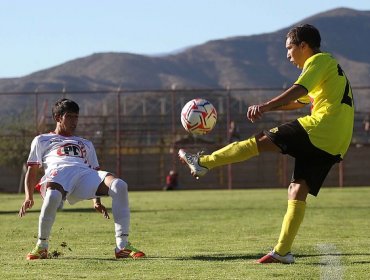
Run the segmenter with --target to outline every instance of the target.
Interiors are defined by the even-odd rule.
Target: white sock
[[[48,240],[44,239],[40,239],[40,237],[37,241],[36,246],[43,248],[48,248]]]
[[[51,229],[55,220],[57,210],[62,200],[62,193],[57,190],[47,189],[43,202],[39,218],[39,223],[38,238],[37,245],[44,248],[48,248],[48,240],[50,235]]]
[[[121,179],[117,178],[113,180],[108,193],[112,198],[112,211],[114,219],[115,224],[116,244],[118,249],[123,249],[127,245],[128,241],[129,230],[130,222],[130,213],[128,195],[128,184]]]

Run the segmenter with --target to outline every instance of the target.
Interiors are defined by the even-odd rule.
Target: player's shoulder
[[[40,134],[35,137],[34,136],[34,141],[39,141],[41,142],[46,141],[56,136],[57,135],[51,132],[49,133],[44,133]]]
[[[92,141],[89,140],[89,139],[79,136],[76,135],[72,137],[74,138],[74,139],[83,143],[86,145],[93,145]]]
[[[89,139],[82,137],[78,135],[74,135],[73,138],[78,139],[81,141],[87,142],[91,142]]]
[[[312,62],[326,64],[329,62],[337,63],[336,62],[336,60],[332,54],[325,52],[320,52],[322,53],[318,53],[312,56],[310,59]]]
[[[39,147],[39,148],[48,146],[51,142],[52,137],[53,137],[51,133],[42,133],[44,134],[40,134],[34,137],[31,143],[31,147],[36,148],[34,147]]]
[[[309,73],[311,73],[308,75],[323,75],[325,72],[337,69],[338,62],[337,61],[330,53],[326,53],[324,52],[322,53],[318,53],[314,55],[307,59],[304,65],[302,72],[300,76],[304,76],[304,74]],[[307,71],[313,67],[314,67],[315,71]]]

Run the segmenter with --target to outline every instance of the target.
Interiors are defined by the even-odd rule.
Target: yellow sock
[[[287,211],[284,218],[278,242],[274,249],[279,255],[283,256],[290,252],[294,240],[302,221],[304,217],[305,212],[306,202],[297,200],[288,200],[288,204]]]
[[[252,137],[244,141],[236,142],[232,143],[226,146],[221,149],[214,152],[210,155],[204,155],[199,158],[199,164],[204,167],[211,169],[215,167],[238,162],[244,161],[259,154],[255,137]]]

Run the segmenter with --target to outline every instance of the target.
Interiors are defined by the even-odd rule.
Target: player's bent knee
[[[288,192],[288,199],[293,200],[300,200],[305,201],[308,193],[309,189],[307,185],[304,181],[300,182],[293,182],[289,185]]]
[[[126,182],[119,178],[117,178],[112,181],[110,188],[108,192],[108,194],[112,197],[116,195],[120,195],[124,194],[128,192],[128,185]]]
[[[40,214],[40,218],[44,220],[53,220],[55,215],[58,208],[61,204],[62,200],[62,193],[57,190],[49,189],[48,189],[45,196]]]
[[[50,203],[57,204],[59,205],[62,200],[62,198],[63,194],[58,190],[52,189],[48,189],[46,193],[45,199]]]

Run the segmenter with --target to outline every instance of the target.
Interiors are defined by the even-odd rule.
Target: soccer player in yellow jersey
[[[289,155],[295,158],[295,165],[291,182],[288,188],[288,202],[287,211],[284,217],[280,235],[277,243],[273,250],[259,260],[258,263],[270,263],[274,262],[287,263],[294,263],[294,258],[291,252],[292,244],[305,214],[306,200],[308,193],[316,197],[332,165],[342,160],[351,142],[354,119],[354,107],[351,86],[345,74],[339,64],[330,54],[321,52],[320,48],[321,38],[319,31],[312,25],[305,24],[293,28],[287,33],[286,40],[287,58],[302,71],[296,82],[288,89],[281,94],[266,103],[250,106],[246,114],[248,119],[252,122],[259,120],[266,112],[277,110],[291,110],[298,109],[310,103],[311,107],[311,114],[301,117],[296,120],[262,132],[246,140],[232,143],[208,155],[196,155],[188,153],[182,149],[179,150],[179,158],[188,165],[193,176],[198,177],[202,176],[214,167],[247,160],[264,152],[278,152]]]

